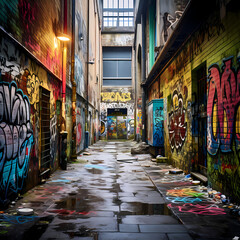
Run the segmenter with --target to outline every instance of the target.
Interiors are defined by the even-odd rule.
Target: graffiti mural
[[[57,116],[55,115],[50,121],[50,155],[52,160],[55,160],[56,155],[57,143]]]
[[[222,152],[231,152],[232,150],[233,141],[235,141],[235,147],[238,151],[240,147],[239,108],[240,98],[239,90],[240,80],[240,70],[235,71],[235,70],[232,66],[232,58],[223,61],[223,65],[221,71],[219,66],[215,64],[209,67],[209,77],[208,75],[209,88],[207,108],[208,133],[207,140],[207,149],[210,155],[216,155],[219,149]]]
[[[0,186],[0,200],[3,201],[8,197],[10,190],[16,193],[22,189],[24,181],[28,173],[30,154],[34,143],[32,126],[30,120],[30,105],[28,97],[24,95],[21,89],[18,89],[15,82],[7,83],[1,82],[0,85],[0,171],[1,175]]]
[[[133,137],[134,135],[134,103],[130,102],[122,102],[118,103],[114,102],[109,103],[105,102],[101,102],[100,106],[101,112],[101,124],[100,137],[105,138],[106,138],[108,130],[109,128],[110,130],[110,135],[116,137],[115,134],[115,132],[112,132],[112,127],[108,127],[108,123],[111,125],[112,121],[110,118],[108,122],[107,110],[108,109],[127,109],[127,117],[126,121],[127,125],[127,137],[128,139]]]
[[[225,215],[226,213],[224,209],[220,208],[216,205],[206,204],[196,204],[186,203],[182,205],[180,205],[168,204],[168,207],[173,208],[177,208],[179,211],[180,212],[197,214],[198,215],[209,215],[207,216],[213,215],[211,216],[218,215]]]
[[[165,44],[169,38],[177,24],[182,15],[183,12],[181,11],[175,11],[175,16],[171,16],[168,12],[165,12],[163,16],[163,29],[161,35],[161,39],[163,43],[164,46]]]
[[[131,100],[131,93],[129,92],[119,92],[121,93],[117,92],[102,92],[101,95],[103,103],[105,101],[114,102],[118,102],[118,101],[122,102],[126,102]]]
[[[81,102],[79,98],[77,99],[76,116],[76,147],[77,153],[84,149],[84,121],[85,117],[84,104]]]
[[[172,110],[169,114],[169,123],[168,127],[169,131],[169,137],[171,149],[173,152],[175,148],[177,152],[180,151],[185,141],[187,132],[187,123],[185,118],[186,112],[186,111],[183,104],[183,99],[182,94],[175,90],[173,93],[172,100]]]
[[[74,76],[76,84],[76,89],[77,93],[81,95],[82,96],[84,96],[85,87],[84,82],[84,71],[82,63],[80,59],[76,54],[75,57],[75,76]]]

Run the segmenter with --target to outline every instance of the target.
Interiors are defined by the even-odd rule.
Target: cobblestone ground
[[[168,174],[172,167],[166,164],[158,164],[152,161],[152,157],[148,154],[138,155],[130,155],[130,148],[137,144],[132,141],[111,142],[99,141],[88,149],[86,154],[79,155],[77,161],[68,165],[67,170],[56,171],[46,183],[36,187],[24,195],[16,204],[0,214],[0,239],[66,239],[131,240],[149,240],[161,239],[165,240],[216,239],[231,239],[235,236],[240,236],[240,226],[238,218],[229,214],[229,208],[224,208],[221,203],[209,199],[201,186],[195,186],[182,174]],[[18,208],[30,208],[34,209],[34,215],[22,216],[17,213]]]

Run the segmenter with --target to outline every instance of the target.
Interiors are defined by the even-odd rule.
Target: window
[[[133,0],[103,0],[103,27],[133,27],[134,21],[134,15]]]
[[[104,47],[103,50],[103,86],[131,86],[132,83],[131,78],[131,53],[132,49],[128,47]]]

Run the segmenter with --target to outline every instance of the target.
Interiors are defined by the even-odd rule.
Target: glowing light
[[[70,41],[71,39],[69,35],[68,37],[68,35],[63,33],[59,33],[57,36],[57,38],[61,41]]]

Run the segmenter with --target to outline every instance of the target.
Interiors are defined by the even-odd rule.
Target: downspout
[[[89,38],[90,40],[89,33],[89,18],[90,6],[89,1],[91,0],[88,0],[87,3],[87,15],[88,13],[87,20],[87,61],[86,65],[87,73],[87,79],[86,94],[87,92],[86,101],[86,105],[85,122],[85,148],[88,148],[89,142],[89,125],[88,120],[89,112],[88,114],[89,108],[89,98],[88,93],[89,89]]]
[[[77,155],[76,154],[76,129],[77,131],[76,124],[76,91],[75,72],[75,0],[72,0],[72,34],[71,53],[71,75],[72,93],[72,154],[71,158],[74,159],[76,159]]]
[[[137,125],[136,127],[137,123],[137,92],[138,94],[137,89],[137,77],[136,68],[137,62],[136,64],[137,59],[136,44],[136,42],[134,42],[134,54],[135,52],[134,56],[135,60],[134,58],[134,70],[135,86],[135,106],[134,121],[134,138],[136,142],[137,138],[137,133],[136,135]],[[137,33],[135,29],[135,31],[135,36]]]
[[[142,32],[142,51],[141,55],[142,55],[141,71],[141,75],[142,79],[141,78],[142,83],[144,83],[146,78],[146,37],[145,33],[146,23],[146,14],[143,12],[141,16]],[[145,86],[141,85],[142,87],[142,141],[145,142],[146,142],[146,91]]]

